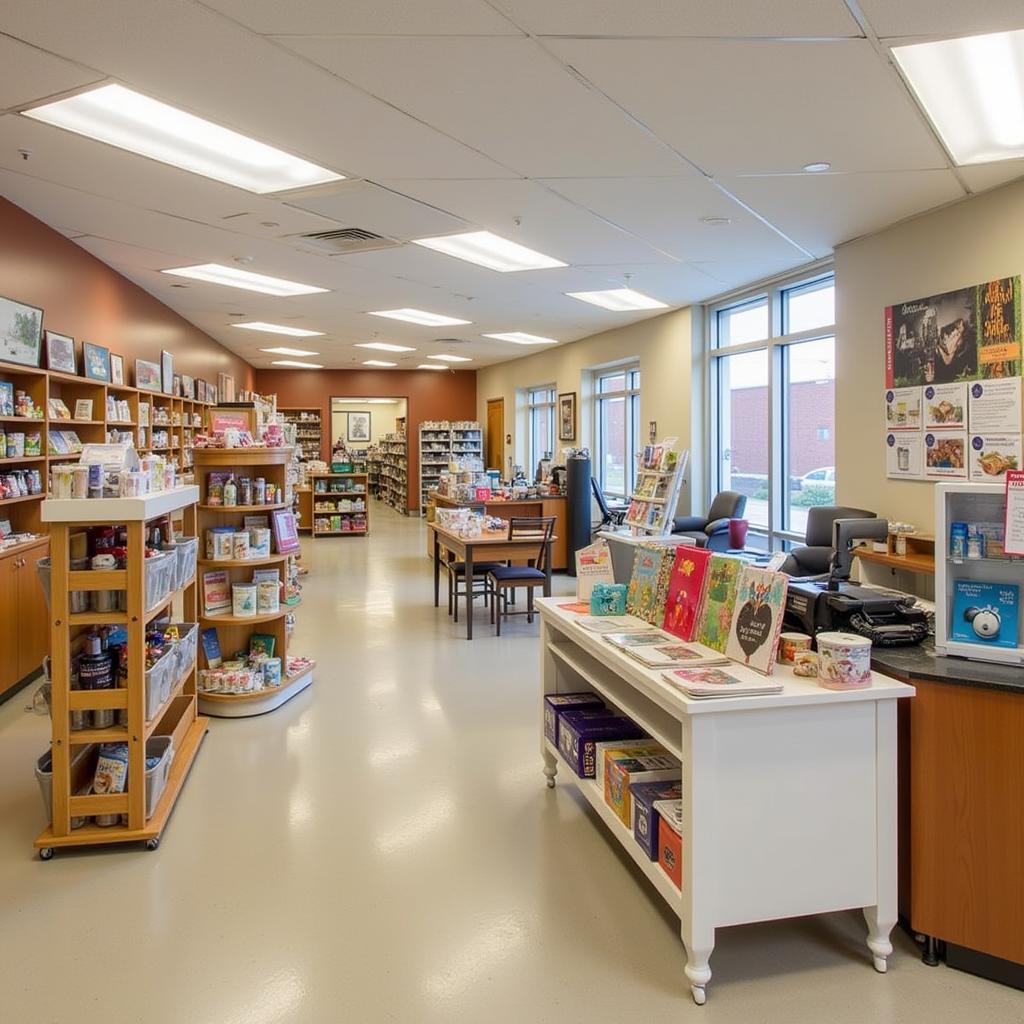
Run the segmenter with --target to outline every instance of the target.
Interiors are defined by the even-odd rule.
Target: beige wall
[[[843,503],[869,508],[886,517],[912,522],[928,532],[934,528],[933,483],[887,480],[883,445],[884,403],[884,310],[888,305],[1024,272],[1024,185],[1021,181],[838,247],[835,258],[837,286],[836,437],[837,497]]]
[[[370,412],[370,422],[371,444],[377,444],[383,435],[394,431],[396,417],[406,417],[406,401],[402,399],[393,404],[348,402],[338,407],[332,407],[331,445],[340,437],[347,439],[347,412]]]
[[[700,369],[701,323],[699,310],[687,308],[479,370],[477,377],[478,418],[485,424],[488,399],[504,398],[506,433],[513,435],[511,445],[506,448],[506,459],[525,466],[526,442],[525,388],[550,384],[560,392],[577,391],[577,446],[593,447],[594,407],[590,384],[591,370],[620,362],[639,361],[641,372],[641,426],[646,441],[648,421],[657,420],[658,437],[678,436],[680,449],[700,447],[703,373]],[[679,507],[688,512],[692,498],[700,505],[704,466],[701,452],[691,450],[691,461]]]

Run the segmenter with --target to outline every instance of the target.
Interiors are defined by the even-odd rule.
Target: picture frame
[[[75,401],[74,420],[79,421],[91,421],[93,417],[93,401],[90,399],[79,399]]]
[[[275,549],[278,554],[288,554],[299,550],[300,546],[294,514],[291,508],[272,510],[271,515],[271,523]]]
[[[110,383],[120,386],[124,386],[125,382],[124,365],[124,360],[122,356],[110,353]]]
[[[135,359],[135,385],[137,389],[153,392],[161,392],[162,388],[161,376],[162,370],[160,363],[139,359]]]
[[[195,399],[195,379],[188,375],[182,374],[181,379],[182,396],[186,399]]]
[[[369,443],[371,436],[371,412],[347,412],[347,440],[351,442]]]
[[[47,369],[72,375],[78,375],[74,338],[47,330],[44,333],[46,353],[46,365]]]
[[[577,395],[576,391],[558,394],[558,420],[559,426],[558,437],[559,441],[574,441],[576,437],[576,415]]]
[[[43,317],[43,309],[0,296],[0,360],[21,365],[39,368],[41,360],[43,333],[42,325]]]
[[[173,396],[174,388],[173,354],[163,349],[160,354],[160,362],[162,393]]]
[[[174,374],[173,379],[173,393],[174,397],[182,397],[182,379],[180,374]]]
[[[235,381],[232,375],[224,373],[218,373],[218,399],[223,402],[233,402],[235,399]]]
[[[106,347],[83,341],[83,375],[88,379],[110,383],[110,368],[109,351]]]

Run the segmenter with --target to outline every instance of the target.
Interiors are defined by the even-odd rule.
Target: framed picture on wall
[[[110,382],[110,367],[109,350],[105,347],[86,342],[83,342],[83,374],[87,379]]]
[[[233,402],[235,399],[235,382],[233,376],[223,373],[218,373],[218,399],[223,402]]]
[[[352,442],[369,443],[371,430],[371,414],[367,412],[348,412],[347,417],[347,441]]]
[[[206,401],[205,385],[205,380],[200,379],[195,382],[196,392],[196,397],[199,401],[204,402]]]
[[[0,359],[13,363],[33,367],[40,367],[43,332],[42,328],[43,310],[9,299],[0,297]]]
[[[124,365],[124,360],[122,356],[114,354],[110,354],[109,358],[110,362],[110,382],[115,385],[124,386],[125,382]]]
[[[181,382],[182,396],[187,399],[194,399],[195,395],[194,384],[195,383],[193,378],[187,375],[181,374]]]
[[[174,397],[182,397],[182,384],[181,375],[177,374],[174,374],[173,379],[173,393]]]
[[[45,330],[46,364],[48,369],[73,375],[77,375],[77,363],[74,342],[74,338]]]
[[[558,394],[558,416],[559,428],[558,437],[560,441],[574,441],[576,437],[576,392]]]
[[[174,376],[173,367],[173,355],[166,350],[162,350],[160,363],[162,392],[169,395],[173,395],[174,387],[173,380]]]
[[[160,364],[146,360],[136,359],[135,364],[135,385],[138,389],[154,392],[161,392],[161,368]]]

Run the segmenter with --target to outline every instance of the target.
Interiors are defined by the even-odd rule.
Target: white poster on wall
[[[994,433],[1007,434],[1020,433],[1022,429],[1021,416],[1021,378],[1008,378],[1004,379],[978,381],[970,385],[970,430],[975,433]]]
[[[886,455],[887,477],[899,479],[920,479],[923,475],[923,437],[921,432],[889,432],[886,436]]]
[[[981,435],[972,433],[970,437],[970,477],[972,481],[992,481],[1005,478],[1007,471],[1021,468],[1022,447],[1020,434],[999,435],[991,434]]]
[[[924,426],[926,430],[945,429],[966,429],[968,422],[968,386],[966,381],[948,384],[929,385],[924,388]]]
[[[886,430],[920,430],[922,425],[922,389],[918,387],[888,389],[885,393]]]
[[[930,431],[924,435],[925,476],[929,478],[967,479],[968,473],[967,435],[966,431]]]

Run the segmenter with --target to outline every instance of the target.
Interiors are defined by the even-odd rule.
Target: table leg
[[[440,548],[438,535],[436,531],[433,531],[433,550],[434,572],[434,606],[439,607],[439,589],[440,567]]]
[[[473,618],[474,583],[473,570],[473,546],[470,542],[466,544],[465,569],[466,609],[467,631],[467,640],[472,640]]]
[[[545,597],[550,597],[552,592],[552,557],[551,546],[549,543],[546,560],[545,579],[543,590]]]

